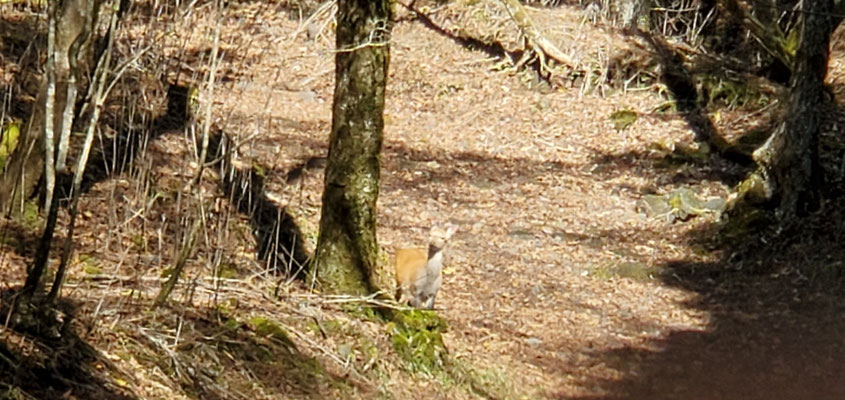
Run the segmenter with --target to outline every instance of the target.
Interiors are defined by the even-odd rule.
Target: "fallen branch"
[[[525,54],[517,65],[518,66],[524,65],[531,59],[532,55],[537,57],[540,70],[544,75],[549,73],[551,68],[548,64],[547,59],[553,60],[571,69],[577,69],[577,63],[567,55],[557,48],[553,43],[543,36],[528,15],[521,3],[517,0],[500,0],[525,39],[525,45],[526,49]]]

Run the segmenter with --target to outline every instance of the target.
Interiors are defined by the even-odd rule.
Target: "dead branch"
[[[573,60],[567,55],[557,48],[554,44],[541,34],[522,5],[518,0],[500,0],[505,7],[511,18],[518,27],[525,39],[526,43],[526,55],[532,53],[537,57],[541,71],[546,75],[551,69],[546,59],[550,59],[562,64],[571,69],[576,69],[578,63]],[[517,65],[523,65],[531,58],[524,56]]]

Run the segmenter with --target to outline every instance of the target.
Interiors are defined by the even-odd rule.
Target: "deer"
[[[443,226],[434,225],[430,228],[428,249],[420,248],[402,248],[397,250],[395,257],[396,261],[395,268],[397,288],[396,299],[399,303],[406,304],[416,308],[433,309],[437,294],[442,285],[442,272],[444,260],[444,252],[449,240],[457,230],[457,226],[450,224]]]

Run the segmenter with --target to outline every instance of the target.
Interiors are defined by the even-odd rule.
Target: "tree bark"
[[[782,220],[789,220],[796,216],[802,216],[820,207],[819,191],[824,182],[822,170],[819,163],[818,142],[820,123],[826,96],[824,85],[829,55],[829,46],[831,35],[842,19],[836,14],[833,0],[804,0],[802,8],[803,20],[800,45],[796,52],[792,77],[790,99],[785,119],[763,146],[755,151],[753,157],[760,167],[758,171],[766,181],[774,200],[778,202],[777,216]]]
[[[391,7],[389,0],[338,0],[336,42],[336,76],[333,106],[333,119],[326,170],[319,238],[310,276],[324,292],[362,295],[374,291],[378,249],[376,235],[376,204],[379,190],[380,160],[384,123],[383,118],[385,86],[388,74]]]

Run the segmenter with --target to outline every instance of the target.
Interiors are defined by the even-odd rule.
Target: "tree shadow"
[[[302,278],[307,270],[310,256],[305,249],[303,233],[283,204],[278,204],[269,198],[266,186],[267,177],[275,172],[252,166],[235,166],[228,157],[226,147],[232,144],[222,132],[211,137],[209,149],[209,154],[216,154],[222,159],[220,187],[230,203],[241,213],[248,217],[258,244],[257,257],[268,269],[289,277]],[[316,168],[321,157],[313,157],[287,172],[279,175],[286,175],[286,184],[296,180],[307,168]]]
[[[70,398],[101,399],[137,399],[136,395],[120,384],[121,379],[125,382],[128,378],[124,373],[113,366],[110,361],[70,329],[71,321],[76,306],[68,301],[62,301],[58,307],[66,315],[58,337],[41,332],[20,332],[15,330],[14,326],[3,328],[0,339],[0,398],[36,398],[47,399]],[[0,291],[0,314],[8,316],[17,294],[15,290]],[[105,378],[112,377],[112,381]]]
[[[635,28],[624,33],[640,38],[651,50],[638,43],[634,43],[634,53],[623,52],[611,60],[608,75],[622,81],[632,80],[644,70],[655,70],[653,77],[661,82],[666,89],[678,114],[683,118],[694,135],[696,142],[708,143],[712,152],[730,161],[744,165],[753,165],[752,152],[764,143],[781,119],[781,107],[770,108],[771,100],[781,98],[785,92],[781,82],[762,77],[774,72],[766,68],[753,68],[740,62],[736,58],[714,50],[715,55],[688,55],[659,36]],[[745,131],[733,139],[729,139],[725,132],[720,132],[708,115],[708,107],[719,106],[723,101],[729,112],[732,107],[738,107],[737,112],[745,111],[764,121],[761,125]],[[769,100],[750,108],[749,101],[753,98],[764,98]],[[743,120],[739,120],[737,125],[746,125]],[[629,67],[633,63],[636,68]]]
[[[412,189],[426,192],[425,198],[437,198],[436,193],[427,192],[434,182],[440,186],[447,187],[461,183],[467,183],[479,187],[490,187],[505,183],[511,184],[530,181],[549,172],[578,174],[582,172],[583,165],[558,161],[538,161],[525,157],[516,157],[504,158],[468,151],[447,153],[417,149],[397,144],[392,144],[383,150],[383,167],[400,173],[410,171],[414,171],[401,179],[382,182],[381,189],[387,191],[401,189],[405,190]],[[509,180],[505,182],[503,177]]]
[[[509,51],[499,42],[488,42],[471,37],[454,33],[439,25],[424,12],[415,8],[413,2],[409,5],[401,4],[412,13],[413,18],[417,20],[424,26],[442,36],[451,40],[460,46],[470,50],[477,50],[485,53],[492,58],[499,59],[507,58],[511,60],[520,60],[525,52],[520,50],[514,51]],[[535,70],[539,72],[539,65],[534,65]]]
[[[803,399],[844,398],[845,386],[841,379],[844,373],[845,345],[840,337],[845,325],[841,315],[845,302],[841,294],[845,275],[839,262],[845,254],[840,245],[845,227],[840,220],[832,230],[824,229],[838,238],[803,228],[765,243],[754,237],[744,238],[756,245],[740,253],[727,251],[728,256],[718,262],[702,263],[681,261],[665,265],[661,279],[665,284],[698,293],[697,299],[686,303],[687,307],[707,312],[712,322],[704,331],[675,330],[641,347],[626,346],[604,352],[597,357],[623,376],[617,380],[598,378],[589,384],[599,387],[604,394],[577,398],[636,399],[650,398],[663,399],[693,398],[698,399]]]
[[[717,181],[731,187],[741,182],[753,168],[751,164],[740,163],[712,154],[700,158],[674,152],[651,152],[640,150],[633,150],[619,154],[612,154],[597,149],[591,156],[590,163],[590,174],[601,180],[609,181],[631,173],[642,176],[649,176],[656,184],[652,186],[638,188],[639,194],[649,194],[659,192],[661,186],[697,185],[705,181]]]
[[[289,337],[284,324],[259,316],[248,321],[238,321],[216,310],[203,313],[190,308],[176,310],[162,309],[156,312],[139,309],[129,310],[137,305],[122,304],[122,312],[147,313],[147,321],[141,326],[129,321],[117,328],[125,341],[110,351],[118,353],[129,352],[137,367],[166,373],[165,383],[177,388],[190,397],[205,399],[225,399],[242,398],[241,392],[254,391],[257,385],[261,392],[276,396],[302,398],[333,398],[362,383],[330,372],[316,359],[303,353]],[[139,376],[121,369],[77,333],[96,321],[77,321],[73,319],[77,306],[63,299],[58,306],[64,316],[63,320],[43,323],[26,331],[17,331],[14,325],[5,327],[0,336],[0,398],[27,398],[50,399],[69,398],[115,400],[126,400],[140,398],[131,389],[133,385],[146,384]],[[2,315],[9,315],[9,307],[14,304],[17,290],[8,290],[0,293]],[[178,346],[173,343],[171,332],[179,332]],[[110,298],[107,303],[123,303]]]
[[[699,94],[693,81],[691,72],[684,66],[683,57],[672,50],[660,37],[638,30],[637,34],[653,48],[662,67],[661,79],[675,100],[679,111],[687,121],[688,125],[695,135],[697,142],[709,142],[715,139],[720,139],[724,141],[718,134],[709,118],[706,114],[704,108],[699,105]]]

